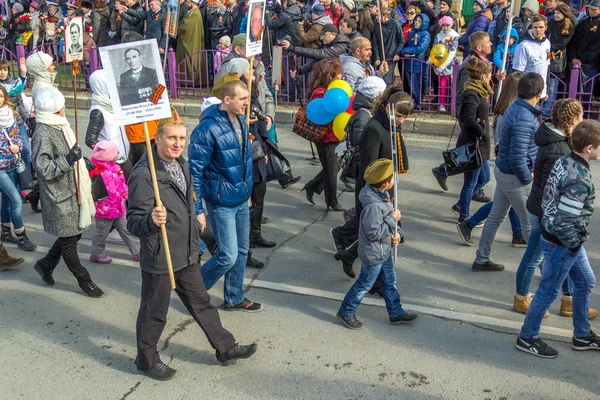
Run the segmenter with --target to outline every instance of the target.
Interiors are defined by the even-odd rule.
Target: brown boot
[[[0,246],[0,271],[4,271],[8,269],[19,265],[24,262],[24,258],[15,258],[10,256],[5,248],[1,243]]]
[[[559,314],[566,317],[573,317],[572,304],[572,296],[564,296],[561,300],[561,304]],[[592,308],[588,308],[588,319],[592,319],[598,316],[598,311]]]

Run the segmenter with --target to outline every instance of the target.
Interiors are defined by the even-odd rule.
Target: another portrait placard
[[[150,99],[160,83],[166,86],[164,75],[161,68],[160,57],[156,40],[152,39],[103,47],[99,48],[102,64],[107,76],[110,94],[117,123],[125,125],[170,117],[171,113],[168,96],[166,90],[161,96],[157,104],[152,103]]]
[[[65,56],[66,62],[71,62],[75,60],[83,60],[83,22],[82,17],[72,17],[66,22],[64,34],[65,36]]]
[[[266,0],[251,0],[248,6],[248,19],[246,37],[246,57],[254,56],[262,53],[263,33],[265,28],[264,25],[264,20]]]

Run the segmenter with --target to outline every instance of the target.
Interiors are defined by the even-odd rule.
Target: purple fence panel
[[[174,78],[177,83],[176,88],[176,95],[182,97],[209,97],[213,84],[212,80],[214,75],[211,70],[209,61],[213,59],[216,50],[204,50],[188,56],[179,62],[175,61],[176,67],[170,74],[174,74]],[[170,52],[168,57],[175,57],[175,54]],[[173,87],[170,92],[173,93]]]
[[[293,56],[289,55],[283,58],[282,69],[282,84],[279,92],[278,93],[278,103],[283,104],[301,104],[300,99],[302,99],[302,104],[306,106],[311,94],[310,88],[308,86],[311,79],[312,73],[308,73],[303,75],[297,76],[296,81],[291,77],[290,71],[296,69]],[[306,61],[305,59],[298,57],[298,66],[303,65]]]
[[[0,45],[0,58],[5,60],[10,63],[11,69],[10,67],[11,75],[16,78],[17,77],[19,73],[18,66],[18,58],[16,54],[12,52],[6,47],[2,45]]]
[[[573,65],[570,75],[568,93],[568,97],[571,98],[576,98],[576,94],[578,87],[579,82],[580,66],[578,65]]]
[[[584,118],[589,119],[600,119],[600,97],[594,95],[600,74],[598,74],[591,76],[587,76],[580,70],[577,83],[571,82],[573,84],[577,87],[576,97],[582,104],[584,112]]]
[[[398,64],[401,80],[404,91],[410,94],[415,103],[415,110],[430,113],[445,113],[451,110],[453,88],[452,83],[453,75],[443,76],[439,76],[434,73],[434,66],[428,64],[426,60],[422,60],[414,58],[401,58]],[[392,71],[395,79],[395,67]]]

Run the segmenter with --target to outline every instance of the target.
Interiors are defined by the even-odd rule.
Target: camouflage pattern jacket
[[[543,229],[542,234],[546,239],[556,244],[563,246],[572,252],[577,252],[589,236],[588,227],[593,210],[593,203],[595,199],[595,190],[588,162],[576,154],[572,153],[559,159],[555,164],[549,176],[544,192],[542,206],[543,213],[542,222]]]

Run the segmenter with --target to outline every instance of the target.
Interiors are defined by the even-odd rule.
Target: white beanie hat
[[[26,66],[29,72],[34,75],[40,75],[44,74],[53,63],[53,57],[50,55],[41,51],[36,51],[29,56],[26,60]]]
[[[44,87],[37,93],[35,97],[34,104],[36,111],[41,112],[55,113],[61,110],[65,105],[65,99],[61,92],[57,89],[52,87]]]
[[[369,99],[373,100],[381,94],[385,90],[387,86],[385,82],[382,78],[375,76],[370,76],[363,79],[359,85],[357,91],[359,92]]]

